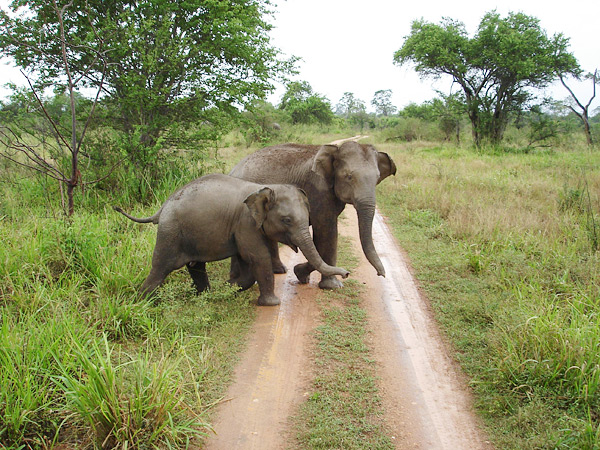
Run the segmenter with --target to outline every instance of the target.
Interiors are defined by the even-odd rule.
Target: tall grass
[[[105,336],[101,343],[92,342],[90,349],[78,343],[75,348],[78,371],[69,370],[61,366],[61,375],[55,379],[65,393],[69,409],[73,410],[89,428],[99,448],[137,448],[151,446],[165,446],[169,448],[178,448],[189,443],[193,437],[203,435],[202,427],[206,427],[185,405],[185,397],[183,389],[183,375],[178,372],[178,362],[165,355],[156,356],[156,352],[146,352],[133,358],[123,355],[115,355]]]
[[[242,337],[251,321],[256,290],[240,294],[225,286],[226,264],[209,265],[213,289],[199,297],[192,288],[187,272],[174,272],[151,300],[139,299],[136,292],[149,270],[156,228],[133,223],[112,211],[113,203],[128,207],[136,214],[152,214],[170,193],[185,183],[183,171],[166,178],[155,192],[156,201],[146,205],[138,203],[127,187],[89,190],[79,194],[81,201],[74,216],[67,220],[55,202],[56,187],[15,168],[0,177],[3,194],[0,204],[0,446],[8,449],[94,446],[98,448],[185,448],[208,431],[207,409],[221,396],[235,360],[233,355],[243,347]],[[116,180],[125,174],[114,174]]]
[[[480,407],[488,416],[500,448],[563,448],[568,441],[569,448],[599,448],[600,404],[600,258],[597,242],[597,223],[600,210],[600,155],[585,148],[520,153],[479,150],[434,144],[416,143],[398,147],[379,145],[378,149],[390,152],[398,167],[397,177],[380,185],[378,202],[384,213],[391,217],[398,236],[409,252],[441,322],[459,350],[459,358],[472,377],[480,396]]]

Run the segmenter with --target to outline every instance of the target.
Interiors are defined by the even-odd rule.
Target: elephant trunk
[[[372,227],[375,210],[375,198],[369,198],[362,199],[354,203],[358,216],[359,233],[362,249],[367,259],[376,270],[378,275],[385,277],[385,270],[375,249],[372,237]]]
[[[295,234],[290,237],[294,245],[298,246],[311,265],[324,276],[331,276],[338,275],[344,278],[348,278],[349,273],[346,269],[328,265],[322,258],[318,252],[310,234],[307,230]]]

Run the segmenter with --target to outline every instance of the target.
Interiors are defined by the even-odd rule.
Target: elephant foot
[[[277,262],[275,261],[272,262],[273,269],[273,273],[276,274],[283,274],[287,273],[287,269],[285,265],[280,261]]]
[[[276,296],[274,294],[266,295],[261,294],[258,299],[258,305],[261,306],[275,306],[280,304],[280,299]]]
[[[232,278],[228,279],[228,283],[239,288],[240,292],[248,289],[254,285],[255,281],[254,279]]]
[[[301,284],[307,284],[309,281],[311,272],[314,270],[310,264],[308,263],[302,263],[304,264],[299,264],[294,267],[294,272],[296,276]]]
[[[343,283],[338,279],[334,276],[330,277],[322,277],[322,279],[319,283],[319,288],[326,290],[330,290],[337,289],[343,287]]]

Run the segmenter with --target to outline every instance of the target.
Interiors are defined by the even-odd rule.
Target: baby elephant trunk
[[[311,265],[324,276],[331,276],[338,275],[345,279],[348,277],[349,273],[346,269],[328,265],[321,257],[316,248],[309,232],[305,232],[297,233],[292,236],[293,243],[298,246]]]

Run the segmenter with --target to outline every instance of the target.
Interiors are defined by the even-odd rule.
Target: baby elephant
[[[245,290],[257,281],[260,289],[258,305],[276,305],[281,302],[274,293],[274,277],[270,254],[279,242],[287,245],[297,252],[298,246],[310,263],[325,276],[341,275],[344,279],[350,273],[344,269],[327,265],[322,259],[314,246],[309,230],[309,210],[307,197],[303,191],[291,185],[261,185],[220,174],[212,174],[196,179],[171,195],[155,215],[145,218],[135,218],[117,207],[113,208],[135,222],[158,224],[157,239],[152,259],[152,269],[140,289],[141,295],[148,295],[160,285],[169,273],[186,265],[196,287],[199,292],[210,287],[204,263],[236,256],[240,272],[246,274],[244,279],[238,278],[234,281]]]

